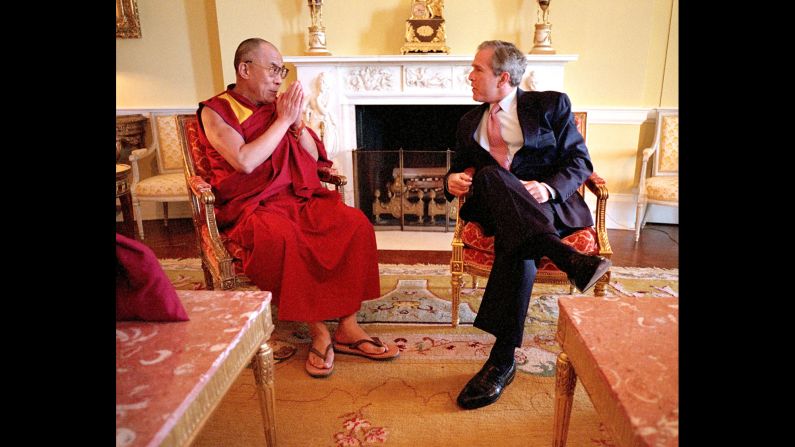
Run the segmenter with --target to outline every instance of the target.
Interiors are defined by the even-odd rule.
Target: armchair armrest
[[[132,185],[137,184],[140,180],[140,174],[139,170],[138,161],[148,157],[156,152],[154,146],[150,146],[152,147],[132,150],[129,157],[132,167],[132,172],[133,178]]]
[[[608,240],[605,220],[606,218],[606,206],[609,195],[605,180],[600,177],[595,171],[585,182],[584,185],[596,196],[595,225],[595,229],[597,234],[599,250],[599,254],[609,258],[612,254],[612,250]]]
[[[638,188],[638,192],[639,196],[645,193],[645,189],[646,175],[648,171],[648,164],[649,160],[657,149],[657,145],[643,150],[643,155],[642,162],[640,170],[640,176]]]
[[[347,184],[347,177],[343,175],[332,173],[329,168],[318,168],[318,174],[321,181],[323,182],[332,184],[338,187],[343,186]]]
[[[326,183],[335,185],[335,188],[340,195],[342,202],[346,201],[345,200],[344,195],[344,190],[343,186],[347,184],[347,178],[346,176],[334,173],[331,172],[331,168],[325,167],[320,167],[317,172],[319,177],[321,181]]]
[[[215,216],[214,205],[215,198],[212,191],[212,187],[199,176],[194,175],[189,178],[187,182],[191,195],[191,200],[194,210],[194,223],[197,230],[197,236],[201,242],[202,237],[201,228],[206,227],[212,247],[218,261],[218,268],[220,268],[223,274],[226,269],[233,277],[233,272],[231,264],[232,260],[232,256],[227,251],[222,241],[218,228]]]

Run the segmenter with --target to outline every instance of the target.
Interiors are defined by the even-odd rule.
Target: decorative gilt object
[[[141,38],[141,30],[139,16],[137,6],[137,0],[116,0],[116,38]]]
[[[549,13],[548,10],[551,0],[537,0],[540,9],[537,13],[537,17],[538,23],[535,24],[534,45],[529,54],[556,54],[555,50],[551,47],[551,25],[548,20]]]
[[[406,22],[406,30],[404,38],[404,44],[401,48],[401,54],[414,53],[449,53],[449,49],[446,45],[445,21],[443,18],[444,0],[411,0],[411,16]]]
[[[310,10],[311,24],[308,28],[309,32],[308,46],[306,53],[310,55],[331,55],[326,46],[325,28],[322,21],[322,12],[323,0],[306,0]]]

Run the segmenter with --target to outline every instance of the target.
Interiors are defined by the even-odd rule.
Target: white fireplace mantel
[[[287,56],[283,62],[295,65],[297,79],[303,84],[307,101],[304,120],[323,138],[329,157],[340,172],[349,178],[345,193],[347,203],[353,206],[353,169],[351,152],[357,148],[355,109],[356,105],[418,105],[479,104],[472,99],[471,87],[467,77],[471,70],[472,55],[416,55],[342,56]],[[528,65],[520,87],[525,90],[550,90],[563,91],[565,63],[578,60],[578,55],[527,55]]]

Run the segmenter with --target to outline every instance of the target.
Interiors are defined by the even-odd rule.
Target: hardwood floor
[[[634,240],[634,231],[626,230],[608,230],[608,236],[613,252],[612,261],[615,266],[674,268],[679,268],[679,225],[647,224],[637,244]],[[199,255],[192,219],[183,218],[168,220],[168,227],[164,226],[163,220],[151,220],[143,222],[145,235],[144,243],[152,249],[158,258],[177,258],[198,257]],[[450,260],[450,251],[400,250],[378,250],[378,259],[379,263],[391,263],[414,264],[418,263],[437,264],[448,264]],[[130,230],[118,222],[116,230],[128,236]]]

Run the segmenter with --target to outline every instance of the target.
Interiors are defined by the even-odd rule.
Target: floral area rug
[[[521,371],[499,401],[492,405],[474,411],[462,411],[455,403],[456,396],[487,358],[494,338],[486,335],[460,334],[449,328],[443,333],[427,333],[426,329],[440,329],[432,326],[407,326],[367,325],[371,334],[397,343],[401,350],[400,358],[386,362],[376,362],[358,357],[336,354],[334,374],[325,379],[313,379],[303,370],[309,344],[305,332],[299,328],[293,333],[278,328],[272,337],[296,344],[299,352],[275,366],[277,444],[281,446],[495,446],[517,446],[551,445],[553,425],[555,377],[550,363],[529,359],[539,355],[553,362],[554,354],[529,345],[517,350]],[[200,433],[193,446],[240,446],[263,445],[264,441],[260,411],[252,370],[243,371]],[[575,391],[568,440],[570,446],[615,446],[583,389],[579,385]],[[530,363],[546,367],[528,369]]]
[[[558,313],[557,298],[568,293],[568,287],[537,285],[530,303],[523,346],[515,351],[518,369],[517,377],[497,403],[474,411],[459,410],[454,398],[487,358],[495,338],[472,326],[483,292],[484,278],[475,289],[467,276],[458,313],[462,322],[456,329],[449,326],[451,306],[449,266],[445,265],[381,265],[381,297],[364,303],[358,317],[370,334],[397,344],[402,349],[399,359],[383,363],[338,353],[333,374],[328,379],[311,379],[303,368],[311,341],[306,324],[278,321],[270,340],[277,360],[275,377],[277,440],[279,446],[519,446],[551,444],[554,407],[555,361],[560,349],[555,339]],[[244,370],[198,436],[192,446],[236,446],[263,445],[264,437],[254,378],[250,369]],[[678,296],[678,269],[613,267],[606,299],[616,296]],[[568,436],[568,446],[615,446],[581,385],[577,385]],[[203,277],[198,259],[164,260],[160,261],[176,288],[203,289]],[[332,332],[336,323],[328,322]]]

